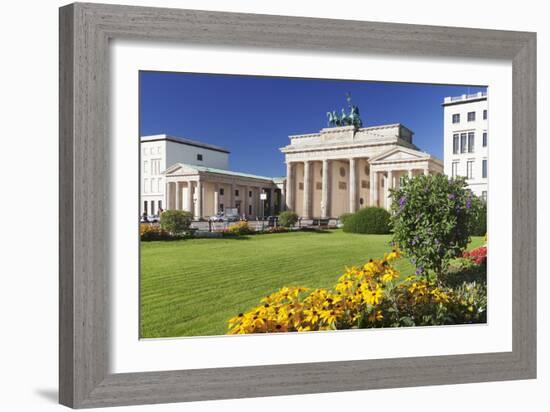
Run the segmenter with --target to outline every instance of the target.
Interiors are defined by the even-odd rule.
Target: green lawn
[[[197,239],[161,242],[141,242],[141,338],[226,334],[228,319],[258,303],[260,298],[277,290],[282,286],[299,285],[312,288],[333,286],[345,266],[362,264],[372,258],[382,257],[385,252],[391,251],[389,235],[362,235],[345,233],[339,230],[322,233],[305,232],[259,235],[235,239]],[[412,264],[401,258],[396,265],[405,277],[413,272]],[[471,248],[483,244],[483,237],[472,239]]]

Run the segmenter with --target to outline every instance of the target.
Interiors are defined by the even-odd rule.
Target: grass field
[[[313,288],[333,286],[346,265],[360,265],[372,258],[382,257],[385,252],[391,251],[389,235],[362,235],[345,233],[339,230],[320,233],[303,232],[260,235],[238,238],[199,239],[159,242],[141,242],[141,311],[140,336],[144,338],[226,334],[228,319],[258,303],[260,298],[277,290],[282,286],[297,285]],[[400,259],[396,265],[404,277],[413,272],[413,267],[406,259]],[[470,247],[477,247],[483,243],[483,238],[474,238]]]

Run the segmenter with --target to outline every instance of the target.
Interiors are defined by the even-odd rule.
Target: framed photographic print
[[[60,10],[60,402],[77,408],[534,378],[536,374],[535,240],[536,36],[530,33],[75,3]]]

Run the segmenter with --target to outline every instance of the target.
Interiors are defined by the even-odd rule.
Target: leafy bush
[[[228,334],[332,330],[356,328],[369,328],[450,324],[486,322],[487,297],[485,284],[479,283],[462,283],[456,288],[442,287],[422,276],[411,276],[399,282],[399,273],[390,263],[400,256],[398,251],[392,251],[381,259],[371,260],[363,266],[348,268],[332,289],[316,289],[312,291],[301,286],[283,287],[278,291],[263,298],[259,304],[248,311],[237,315],[228,321]]]
[[[255,231],[249,226],[248,222],[244,221],[242,221],[232,225],[227,229],[227,233],[239,236],[251,234],[255,233]]]
[[[476,210],[476,215],[473,221],[471,231],[471,236],[484,236],[487,232],[487,206],[486,202],[479,198],[475,197],[471,200],[473,200],[472,205]]]
[[[284,211],[279,214],[278,219],[278,224],[281,226],[288,228],[292,227],[296,224],[298,220],[298,216],[297,213],[290,211]]]
[[[193,217],[192,213],[187,211],[177,210],[166,210],[161,214],[160,219],[160,227],[164,230],[168,232],[172,235],[179,235],[189,230]]]
[[[426,274],[432,271],[438,278],[442,275],[452,259],[461,256],[470,240],[471,229],[478,212],[473,206],[474,196],[471,191],[467,189],[465,179],[461,177],[450,180],[446,175],[424,175],[412,178],[404,177],[403,182],[400,188],[391,190],[392,203],[391,208],[392,215],[390,221],[393,233],[393,241],[411,260],[417,269],[417,274]]]
[[[273,226],[275,227],[270,227],[267,232],[268,233],[285,233],[289,232],[289,229],[287,227],[281,226]]]
[[[148,241],[166,239],[170,237],[168,233],[160,228],[159,224],[141,223],[140,226],[140,239],[143,241]]]
[[[390,233],[389,220],[391,215],[385,209],[377,207],[366,207],[353,214],[344,218],[344,224],[343,228],[344,232],[367,234],[386,234]]]
[[[354,213],[343,213],[339,218],[339,223],[342,225],[344,225],[346,221],[354,215]]]

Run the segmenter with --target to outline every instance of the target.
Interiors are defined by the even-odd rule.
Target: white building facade
[[[478,196],[487,200],[487,184],[488,126],[488,104],[486,92],[479,92],[474,94],[446,97],[442,105],[444,114],[444,164],[445,174],[451,177],[460,176],[466,177],[469,188]]]
[[[185,210],[192,213],[197,221],[223,212],[228,208],[236,209],[240,216],[250,219],[274,215],[285,209],[294,211],[303,219],[322,218],[338,218],[345,213],[354,212],[363,207],[374,206],[389,208],[391,204],[390,189],[399,187],[403,176],[411,177],[420,174],[443,173],[443,163],[429,154],[421,151],[413,143],[413,132],[401,124],[392,124],[372,127],[340,126],[325,128],[316,133],[290,136],[290,144],[280,149],[285,157],[287,175],[279,178],[260,176],[228,170],[230,152],[223,148],[188,139],[165,135],[145,136],[141,138],[141,199],[140,214],[155,215],[161,210]]]
[[[370,127],[343,126],[326,128],[317,133],[302,135],[290,136],[290,144],[280,149],[284,153],[287,170],[285,191],[286,207],[296,212],[303,218],[338,218],[345,213],[352,213],[363,207],[376,206],[388,209],[391,205],[390,190],[399,187],[403,176],[411,177],[420,174],[436,174],[443,173],[443,163],[429,154],[421,151],[413,143],[413,131],[400,124],[393,124]]]
[[[177,163],[183,163],[193,165],[212,167],[219,169],[228,169],[229,161],[229,151],[221,147],[207,144],[189,139],[162,134],[156,135],[142,136],[140,140],[141,159],[140,184],[141,201],[140,206],[140,214],[155,215],[161,210],[167,209],[166,192],[166,181],[165,172],[168,167]]]

